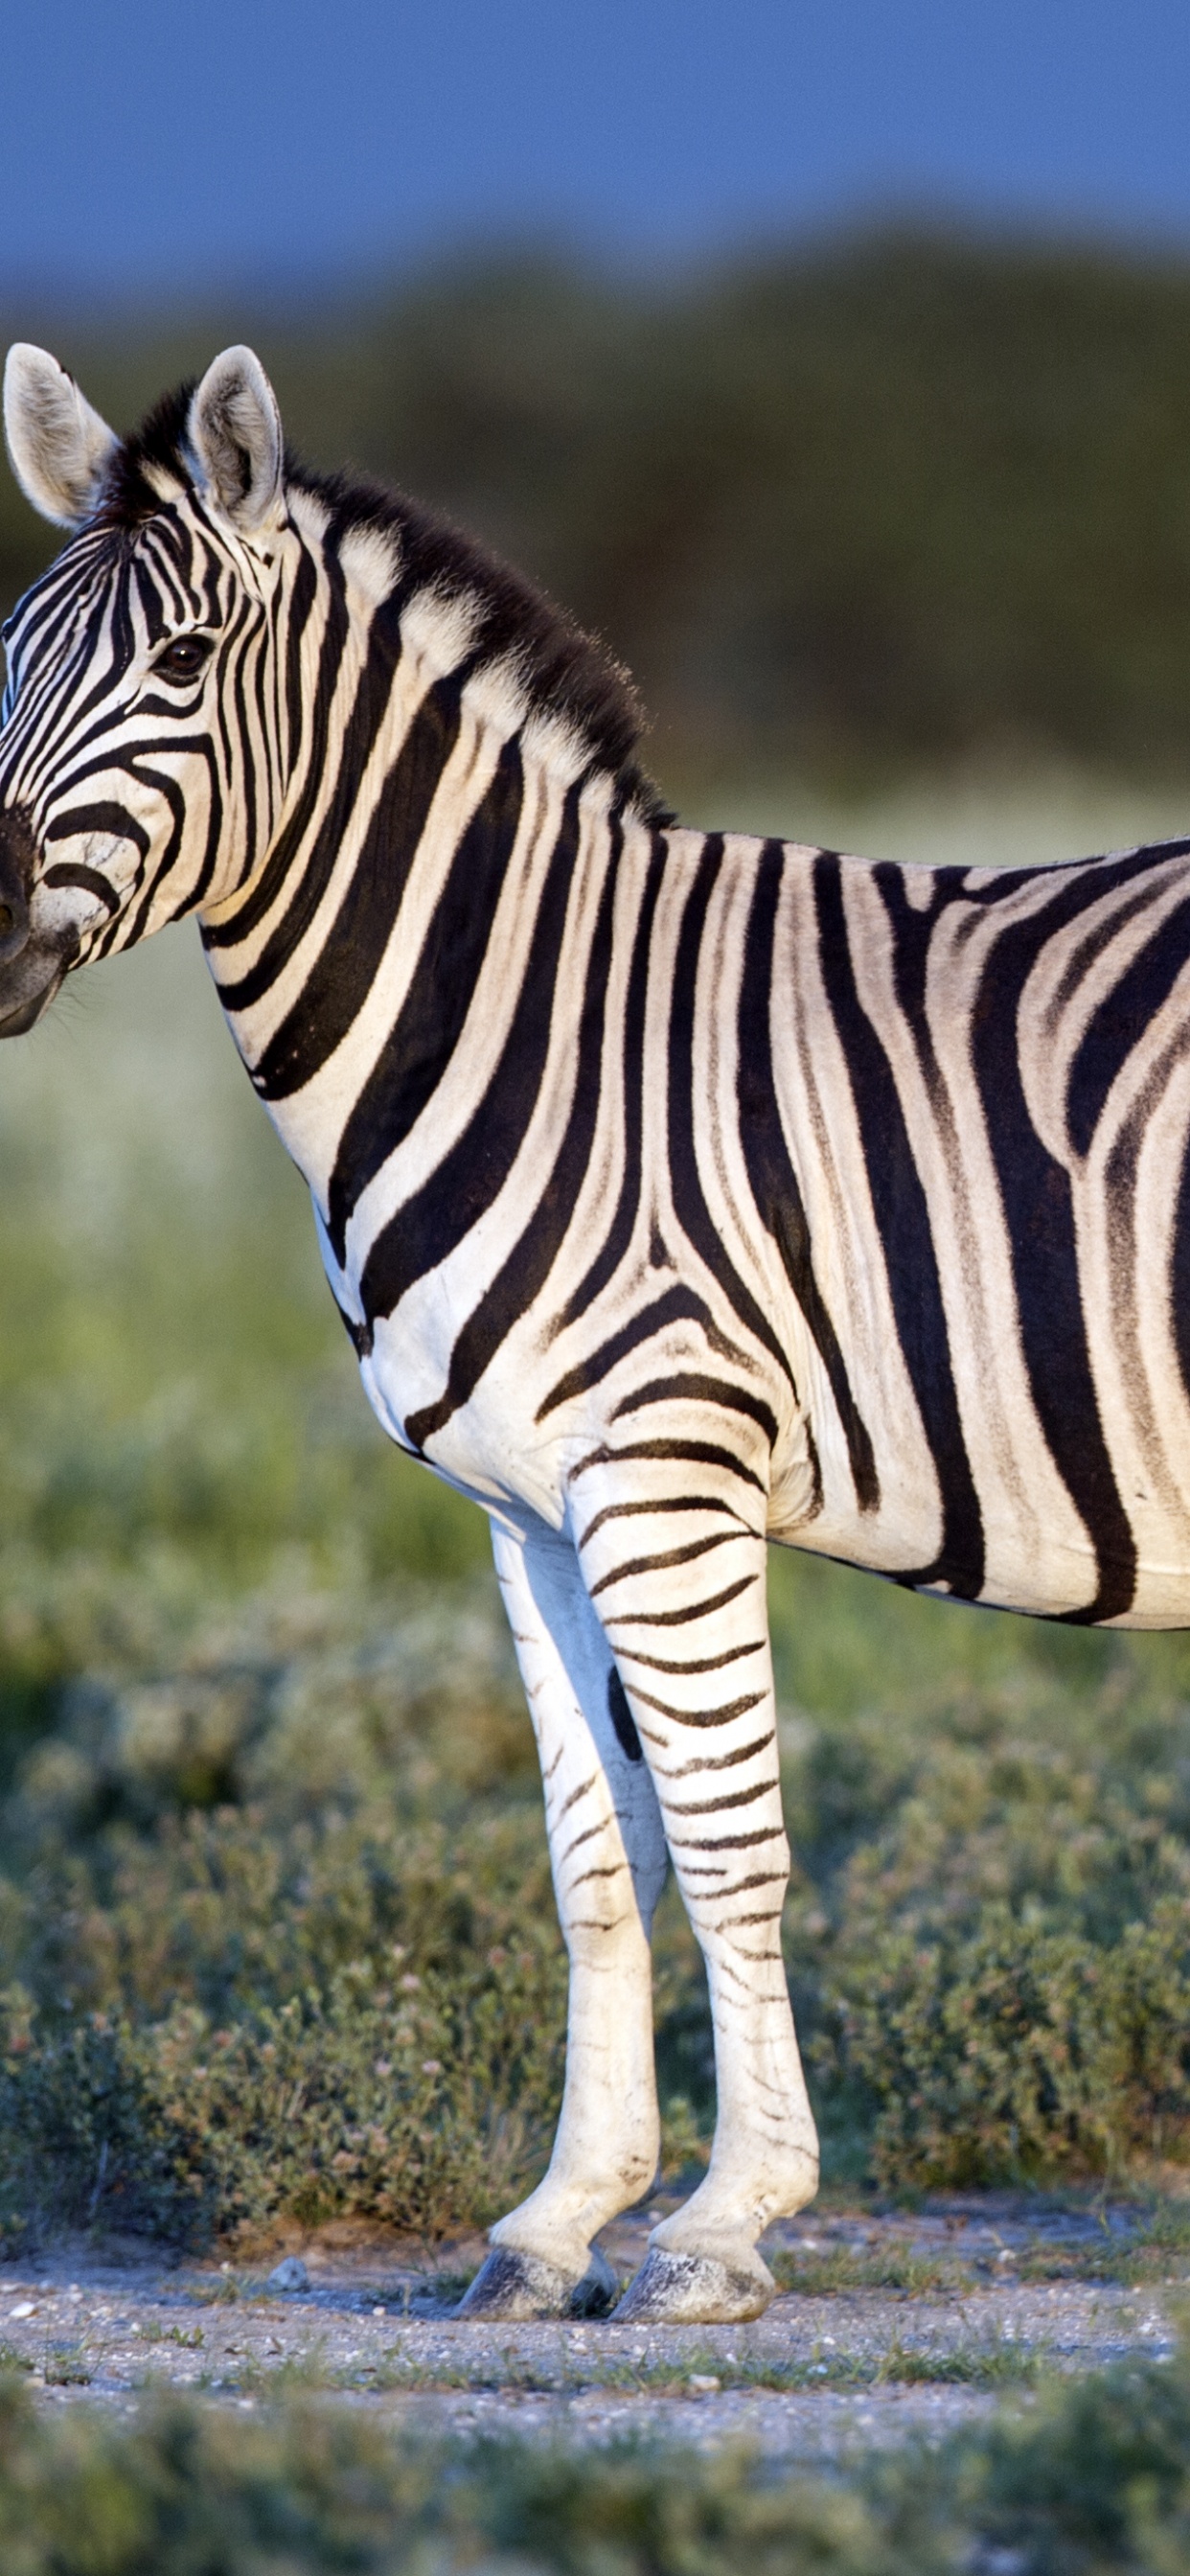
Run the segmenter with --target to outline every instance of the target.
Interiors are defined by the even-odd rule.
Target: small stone
[[[301,2258],[290,2256],[283,2259],[267,2277],[266,2287],[286,2295],[300,2294],[309,2290],[310,2282],[307,2268]]]
[[[690,2374],[687,2385],[694,2394],[715,2394],[721,2390],[721,2382],[718,2376],[707,2374]]]
[[[25,2300],[15,2304],[9,2312],[9,2317],[11,2321],[23,2320],[37,2313],[34,2301]]]

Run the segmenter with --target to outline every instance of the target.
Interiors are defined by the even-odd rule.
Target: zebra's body
[[[566,2099],[549,2174],[500,2227],[471,2312],[544,2313],[602,2295],[592,2234],[649,2185],[657,2152],[647,1933],[669,1854],[709,1967],[720,2114],[708,2180],[660,2230],[625,2312],[740,2316],[770,2295],[755,2235],[813,2194],[817,2155],[780,1961],[779,1918],[787,1874],[764,1597],[766,1539],[818,1549],[910,1583],[1057,1617],[1161,1626],[1190,1620],[1190,843],[1038,871],[915,870],[672,825],[633,766],[627,701],[588,647],[531,594],[404,505],[283,470],[274,409],[256,362],[237,352],[123,449],[39,352],[10,361],[8,435],[25,490],[82,531],[18,613],[0,765],[0,1035],[30,1025],[69,969],[196,910],[225,1012],[258,1092],[311,1188],[324,1263],[386,1430],[485,1505],[541,1753],[555,1882],[572,1968]]]
[[[509,854],[515,892],[490,923],[465,1025],[420,1113],[353,1202],[343,1179],[343,1101],[358,1102],[401,1006],[461,838],[455,812],[421,842],[385,954],[365,967],[366,1005],[327,1066],[269,1097],[270,1115],[311,1186],[326,1266],[376,1411],[393,1437],[518,1527],[526,1507],[556,1531],[575,1531],[594,1443],[652,1447],[651,1472],[689,1501],[702,1464],[767,1535],[958,1596],[1066,1619],[1166,1627],[1190,1618],[1190,1206],[1167,1189],[1189,1126],[1190,854],[1180,843],[1044,871],[923,871],[750,838],[609,821],[604,793],[578,799],[571,825],[562,778],[540,789],[541,826]],[[232,911],[209,954],[240,1048],[262,1091],[278,1048],[272,992],[236,1012],[243,952]],[[527,1085],[513,1017],[526,1009],[525,918],[534,923],[537,1062]],[[503,1071],[518,1086],[505,1172],[491,1169]],[[341,881],[306,933],[313,957],[332,954]],[[1148,1222],[1130,1214],[1143,1148],[1152,1162]],[[1143,1015],[1118,1008],[1124,972],[1142,989]]]

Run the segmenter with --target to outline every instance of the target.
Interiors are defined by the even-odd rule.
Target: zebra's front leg
[[[678,1488],[664,1438],[642,1445],[633,1464],[607,1448],[593,1454],[573,1481],[576,1539],[590,1593],[613,1650],[659,1798],[669,1852],[707,1969],[715,2044],[717,2119],[709,2172],[691,2198],[652,2232],[649,2255],[616,2313],[625,2320],[733,2321],[762,2313],[776,2289],[756,2242],[768,2222],[805,2206],[818,2187],[818,2140],[803,2078],[782,1958],[780,1924],[790,1862],[782,1812],[765,1585],[766,1553],[759,1477],[743,1460],[736,1469],[723,1448],[703,1446],[697,1474]],[[673,1444],[679,1456],[700,1457],[694,1443]]]
[[[598,2229],[646,2193],[656,2173],[660,2136],[654,2070],[649,1931],[668,1862],[654,1786],[615,1683],[615,1666],[570,1544],[543,1528],[523,1542],[495,1529],[493,1553],[538,1741],[555,1891],[570,1964],[565,2095],[549,2169],[531,2197],[489,2231],[493,2249],[458,2310],[463,2317],[527,2318],[602,2311],[615,2297],[615,2276],[591,2242]]]

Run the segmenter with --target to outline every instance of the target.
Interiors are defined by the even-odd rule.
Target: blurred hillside
[[[648,291],[529,257],[441,269],[378,299],[298,314],[230,312],[85,324],[22,308],[8,316],[13,335],[47,337],[118,426],[229,338],[253,337],[275,377],[293,442],[319,464],[353,461],[439,504],[522,564],[597,629],[634,670],[653,714],[652,764],[670,784],[784,773],[863,786],[921,766],[1076,762],[1141,778],[1190,774],[1190,264],[1069,248],[887,233],[835,241]],[[6,477],[0,485],[0,591],[7,606],[51,548]]]

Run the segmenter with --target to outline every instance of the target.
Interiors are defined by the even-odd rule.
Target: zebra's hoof
[[[747,2268],[715,2258],[653,2247],[611,2316],[615,2324],[690,2323],[735,2323],[758,2317],[766,2310],[776,2292],[776,2284],[760,2257],[754,2253]]]
[[[461,2320],[525,2322],[540,2319],[606,2315],[616,2297],[617,2281],[604,2257],[592,2248],[587,2270],[577,2281],[542,2259],[499,2244],[492,2249],[454,2313]]]

